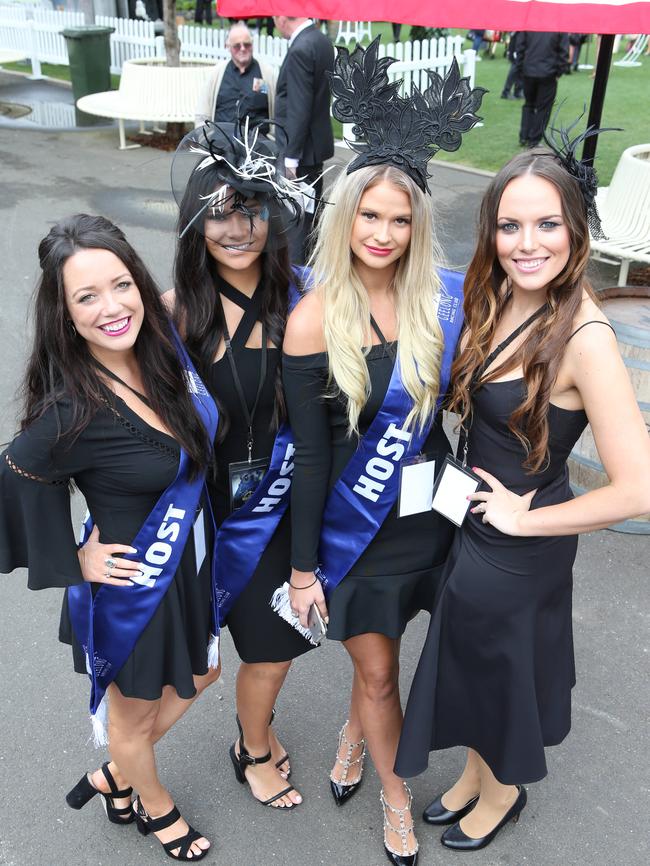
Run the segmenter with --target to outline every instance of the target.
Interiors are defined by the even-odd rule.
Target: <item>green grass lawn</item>
[[[481,113],[485,123],[465,136],[461,149],[453,154],[441,153],[435,158],[496,172],[518,149],[518,134],[522,102],[518,100],[501,100],[500,95],[510,64],[503,56],[503,47],[498,45],[495,59],[484,59],[477,64],[476,84],[490,90],[484,97]],[[650,141],[650,58],[644,58],[642,67],[632,68],[611,67],[602,121],[603,126],[620,127],[625,131],[606,133],[599,137],[596,162],[601,186],[608,184],[621,153],[626,147]],[[579,115],[590,100],[593,82],[588,71],[582,71],[559,79],[558,103],[564,100],[561,116],[567,123]],[[45,75],[69,81],[69,67],[43,64],[42,68]],[[373,24],[373,36],[381,34],[384,42],[393,41],[390,24]],[[30,67],[22,63],[6,64],[4,68],[25,71]],[[336,137],[341,138],[341,126],[333,120]],[[402,40],[408,39],[409,27],[404,25],[402,29]],[[118,88],[119,76],[112,76],[113,87]],[[593,59],[593,45],[589,51]]]

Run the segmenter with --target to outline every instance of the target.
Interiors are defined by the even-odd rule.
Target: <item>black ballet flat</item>
[[[290,758],[288,753],[284,753],[286,754],[275,763],[275,766],[279,771],[283,764],[287,763],[289,764],[289,768],[285,775],[287,781],[291,776],[292,772]],[[236,722],[240,737],[241,739],[243,736],[243,731],[239,717],[236,714]],[[269,723],[270,728],[276,716],[276,711],[273,707]]]
[[[455,823],[471,811],[478,799],[478,796],[474,797],[458,810],[451,810],[444,807],[441,794],[425,808],[422,814],[423,820],[428,824],[441,826]]]
[[[103,804],[108,820],[112,823],[120,825],[132,823],[136,818],[130,805],[122,808],[116,808],[113,804],[113,800],[130,797],[132,793],[131,786],[123,790],[118,790],[116,783],[108,768],[108,761],[102,765],[101,769],[111,791],[107,794],[101,791],[93,785],[88,774],[84,775],[77,784],[66,796],[66,802],[71,808],[79,810],[97,794],[101,795]]]
[[[473,851],[481,849],[490,844],[501,828],[511,821],[515,823],[519,820],[520,814],[527,802],[527,796],[526,789],[522,786],[517,786],[519,791],[517,799],[498,824],[487,834],[483,837],[475,838],[468,837],[462,830],[458,821],[450,827],[441,835],[441,844],[449,849],[463,851]]]

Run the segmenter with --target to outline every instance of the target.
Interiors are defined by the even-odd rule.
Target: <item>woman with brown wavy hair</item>
[[[453,542],[441,591],[410,694],[396,766],[398,775],[409,777],[426,769],[429,751],[462,745],[469,748],[462,776],[425,809],[424,820],[435,825],[451,824],[440,839],[446,847],[471,851],[486,846],[506,822],[517,819],[527,800],[523,784],[540,780],[547,774],[544,747],[560,743],[570,731],[570,693],[575,681],[572,634],[572,571],[579,533],[599,529],[650,510],[650,441],[612,330],[596,303],[585,274],[589,253],[589,225],[599,225],[591,196],[595,179],[585,185],[584,166],[562,152],[537,149],[516,156],[495,176],[481,204],[478,246],[465,280],[466,333],[452,373],[451,409],[459,414],[462,426],[460,452],[484,483]],[[588,422],[610,481],[608,485],[573,500],[565,461]]]

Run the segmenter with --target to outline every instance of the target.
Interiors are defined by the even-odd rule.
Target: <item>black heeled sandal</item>
[[[187,856],[190,852],[192,844],[202,837],[202,834],[188,824],[188,832],[184,835],[166,843],[160,842],[167,856],[175,860],[187,862],[192,862],[200,860],[207,855],[210,849],[201,849],[201,853],[197,854],[192,851],[191,856]],[[170,827],[182,817],[175,804],[168,814],[153,819],[145,810],[138,796],[134,802],[134,816],[138,830],[142,835],[146,836],[150,833],[155,833]],[[175,849],[179,849],[177,854],[172,853]]]
[[[283,764],[288,763],[289,765],[289,769],[286,774],[287,781],[291,776],[292,771],[289,754],[285,753],[286,754],[275,763],[275,766],[279,771]],[[236,722],[240,738],[243,738],[243,731],[239,717],[236,714]],[[273,707],[269,723],[270,728],[276,716],[276,711]]]
[[[102,765],[101,770],[110,788],[110,793],[105,793],[101,791],[92,784],[89,774],[85,774],[70,792],[66,796],[66,802],[71,808],[79,810],[97,794],[101,795],[104,808],[108,819],[111,823],[126,825],[132,823],[135,819],[131,805],[124,807],[118,808],[113,805],[114,799],[130,798],[133,791],[131,787],[122,790],[118,790],[116,783],[108,767],[108,761]]]
[[[237,755],[234,743],[230,748],[229,753],[234,769],[237,780],[241,784],[250,784],[246,778],[245,771],[247,767],[267,763],[272,759],[271,751],[261,757],[252,757],[244,745],[243,737],[240,735],[239,744],[239,755]],[[274,802],[295,789],[293,785],[290,785],[266,800],[260,800],[253,794],[254,798],[264,806],[272,806]],[[272,807],[280,810],[290,810],[299,804],[293,803],[289,806]]]

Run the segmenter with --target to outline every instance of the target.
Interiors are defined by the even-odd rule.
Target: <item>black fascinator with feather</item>
[[[414,84],[408,97],[398,95],[402,80],[389,82],[387,70],[396,60],[390,57],[379,58],[379,36],[365,50],[358,45],[351,54],[345,47],[338,47],[333,71],[330,75],[333,97],[332,114],[343,123],[352,123],[355,139],[346,142],[359,155],[347,166],[347,174],[367,165],[390,164],[407,173],[423,191],[429,193],[427,163],[439,150],[454,151],[460,147],[463,134],[482,119],[476,114],[486,90],[480,87],[472,88],[467,77],[462,77],[455,57],[445,77],[428,70],[429,85],[423,92]]]
[[[591,236],[597,240],[606,239],[602,226],[596,203],[596,197],[598,190],[598,179],[596,171],[590,160],[582,160],[577,157],[577,150],[586,140],[603,132],[610,131],[621,131],[621,128],[608,128],[598,129],[594,127],[589,127],[583,132],[571,137],[573,132],[583,118],[585,111],[567,127],[558,124],[559,108],[544,134],[544,141],[567,171],[578,183],[585,203],[587,220]]]

